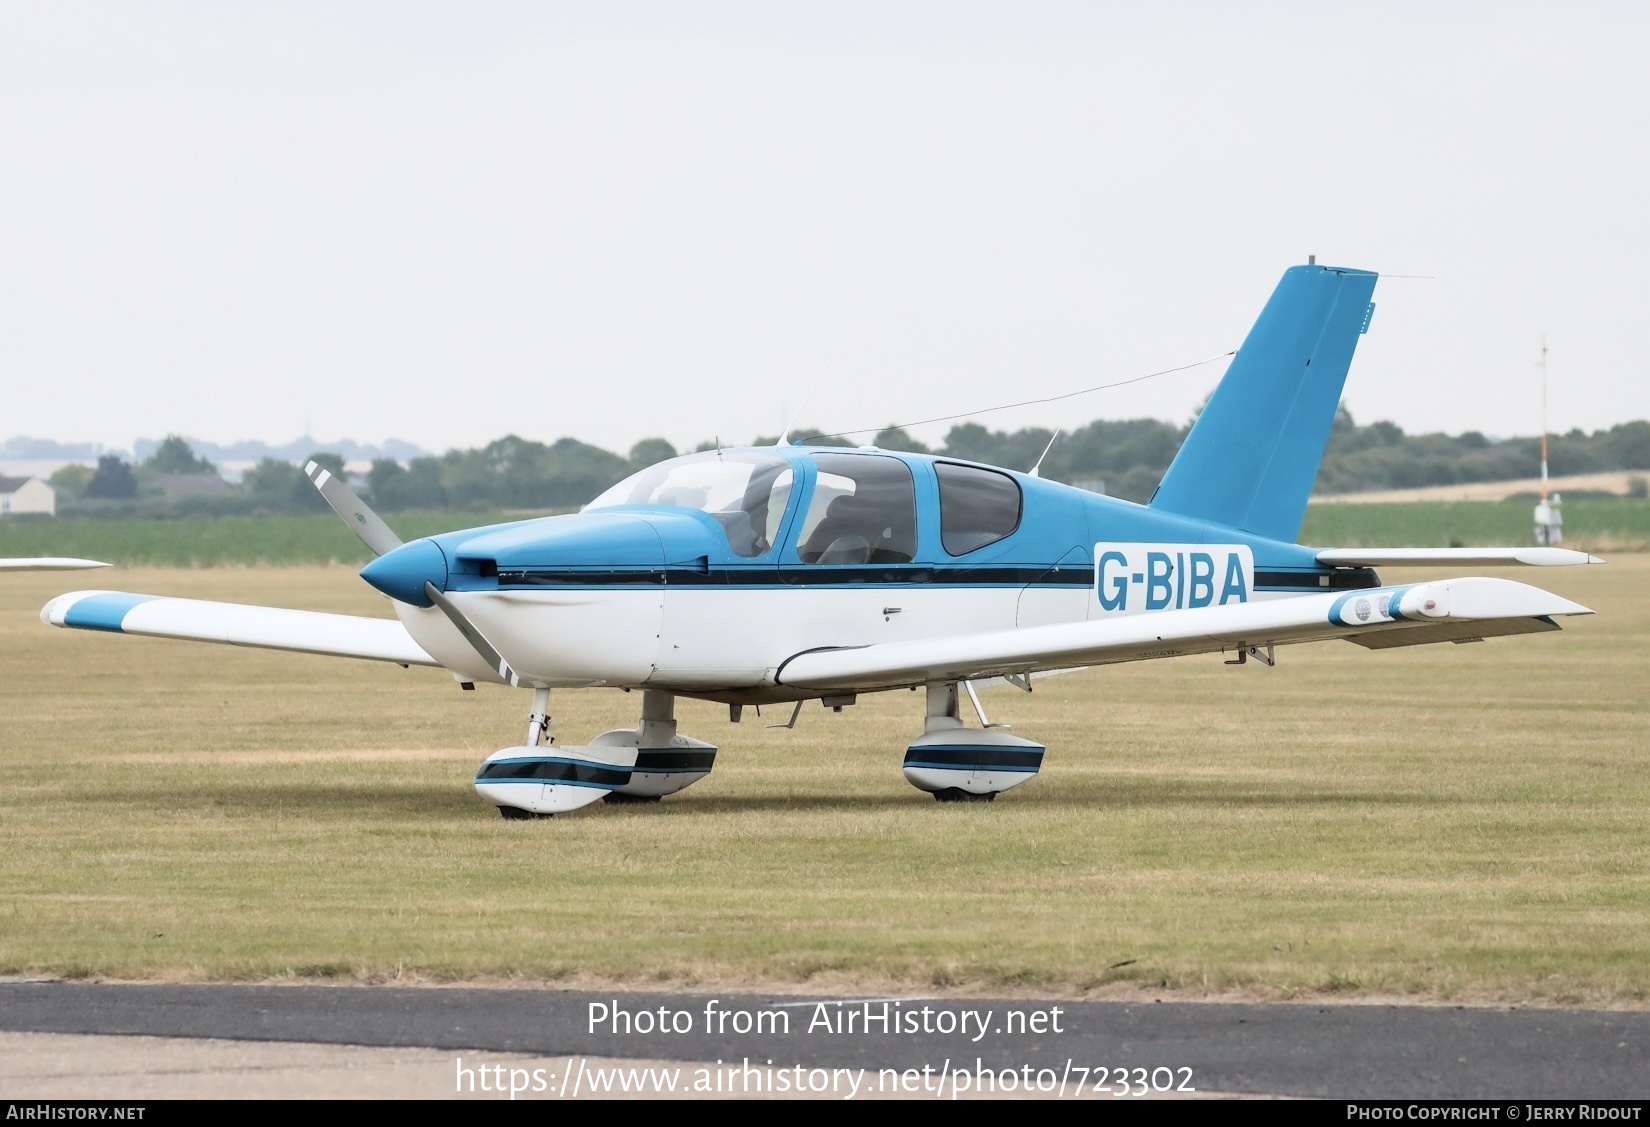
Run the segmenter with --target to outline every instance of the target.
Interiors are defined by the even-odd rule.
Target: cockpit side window
[[[975,467],[937,461],[934,466],[939,485],[942,544],[948,554],[959,557],[1010,536],[1019,527],[1022,511],[1022,495],[1018,484],[1008,475]]]
[[[915,488],[910,469],[899,459],[875,455],[815,454],[817,471],[813,494],[799,534],[797,553],[801,562],[825,564],[906,563],[915,558],[917,545]]]

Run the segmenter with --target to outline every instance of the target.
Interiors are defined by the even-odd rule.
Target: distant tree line
[[[1407,435],[1398,425],[1383,420],[1360,427],[1343,404],[1336,415],[1315,485],[1316,493],[1328,494],[1537,477],[1540,469],[1540,438],[1489,439],[1480,433]],[[1045,478],[1071,483],[1103,484],[1106,493],[1136,501],[1147,501],[1191,428],[1138,418],[1121,421],[1098,420],[1059,436],[1038,471]],[[1650,469],[1650,422],[1639,420],[1588,434],[1578,429],[1549,437],[1549,468],[1554,476],[1610,471]],[[938,453],[1023,470],[1030,469],[1053,436],[1049,429],[1029,428],[1012,432],[992,431],[973,422],[952,427]],[[893,449],[925,451],[902,431],[888,429],[877,436],[875,444]]]
[[[358,485],[373,505],[387,512],[453,509],[564,510],[578,507],[624,476],[679,453],[666,439],[650,438],[637,443],[623,456],[568,437],[546,444],[510,435],[481,447],[410,459],[376,458]],[[95,470],[71,464],[53,476],[67,513],[154,514],[324,511],[325,505],[299,466],[273,457],[260,460],[235,487],[217,482],[216,468],[175,434],[162,441],[151,456],[134,465],[113,454],[101,457]],[[1027,471],[1046,450],[1041,476],[1141,502],[1147,501],[1191,428],[1151,419],[1097,420],[1055,437],[1045,427],[996,432],[974,422],[953,426],[940,447],[930,449],[900,428],[887,428],[872,439],[881,448],[939,454]],[[1360,427],[1343,405],[1335,419],[1315,488],[1322,494],[1535,477],[1539,471],[1540,443],[1535,437],[1492,440],[1479,433],[1406,435],[1398,425],[1383,421]],[[1549,467],[1555,476],[1613,470],[1650,470],[1650,421],[1635,421],[1588,434],[1578,430],[1549,438]],[[798,428],[793,440],[801,445],[850,446],[851,441]],[[310,458],[343,476],[344,458],[336,452],[316,451]],[[207,476],[218,484],[214,490],[178,489]],[[756,446],[774,443],[773,436],[756,439]]]

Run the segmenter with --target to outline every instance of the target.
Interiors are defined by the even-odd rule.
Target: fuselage
[[[426,581],[449,595],[526,680],[545,685],[645,688],[736,703],[757,703],[817,695],[786,689],[782,668],[796,653],[1082,621],[1095,617],[1376,585],[1372,571],[1321,566],[1309,548],[1185,518],[1028,475],[949,458],[871,449],[780,447],[713,452],[673,459],[628,478],[579,512],[439,535],[409,543],[367,566],[362,576],[390,597],[413,638],[444,665],[479,681],[498,679],[423,592]]]

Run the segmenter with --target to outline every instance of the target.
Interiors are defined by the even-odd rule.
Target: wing
[[[867,690],[933,681],[969,679],[1037,670],[1116,663],[1242,648],[1343,638],[1374,648],[1558,629],[1550,616],[1592,613],[1588,608],[1534,587],[1498,578],[1464,578],[1417,584],[1115,617],[1096,621],[802,653],[792,657],[777,670],[776,682],[798,688]]]
[[[1316,558],[1319,563],[1332,566],[1496,566],[1500,565],[1561,566],[1605,563],[1603,559],[1580,551],[1549,547],[1482,548],[1395,548],[1327,549],[1319,551]]]
[[[403,665],[440,666],[412,639],[400,621],[307,611],[106,591],[83,591],[61,595],[47,603],[41,613],[42,621],[55,626],[394,662]]]
[[[91,569],[112,566],[104,562],[74,558],[52,557],[34,557],[32,558],[0,558],[0,571],[50,571]]]

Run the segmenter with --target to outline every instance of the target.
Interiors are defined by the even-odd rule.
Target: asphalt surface
[[[1070,1002],[1030,1000],[910,1000],[868,1007],[890,1021],[845,1026],[846,1014],[867,1012],[863,1004],[767,995],[700,995],[508,989],[0,982],[0,1030],[487,1050],[554,1057],[584,1056],[865,1068],[1053,1069],[1075,1083],[1075,1069],[1107,1069],[1114,1085],[1118,1068],[1139,1069],[1204,1092],[1352,1098],[1631,1099],[1650,1097],[1650,1012],[1340,1005]],[[762,1032],[735,1030],[762,1021]],[[660,1023],[685,1031],[658,1031]]]

